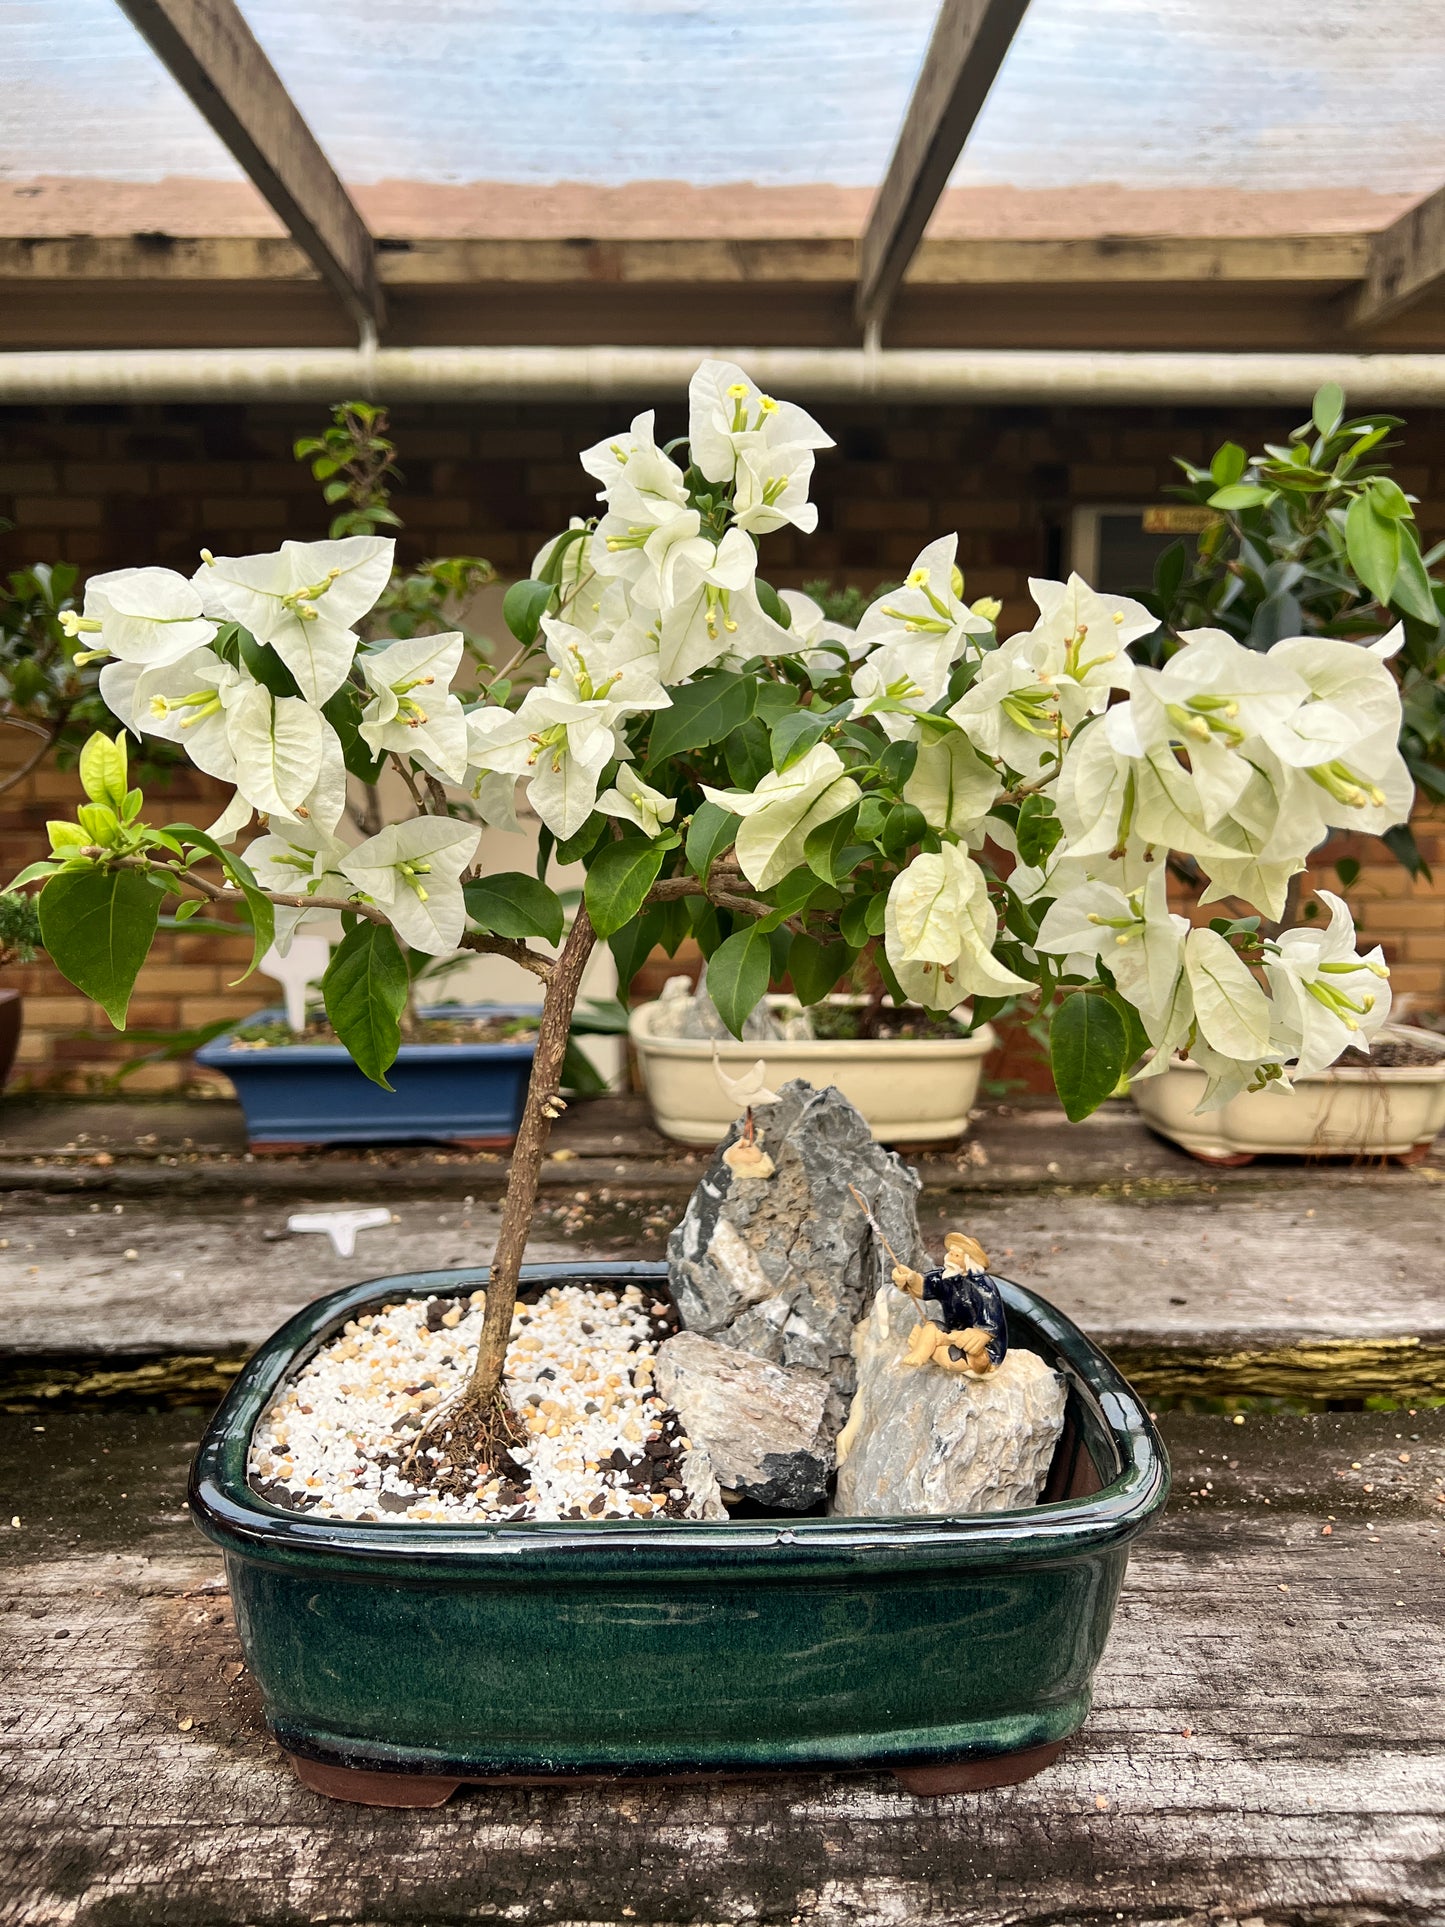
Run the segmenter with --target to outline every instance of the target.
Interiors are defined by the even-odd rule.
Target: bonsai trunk
[[[596,938],[585,908],[580,905],[546,988],[526,1102],[512,1158],[497,1245],[487,1290],[482,1334],[465,1407],[485,1420],[501,1402],[501,1381],[520,1272],[536,1200],[542,1160],[554,1115],[561,1072],[582,974]]]

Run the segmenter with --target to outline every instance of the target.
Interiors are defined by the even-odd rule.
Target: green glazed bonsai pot
[[[446,1525],[331,1520],[277,1509],[250,1490],[245,1472],[251,1432],[279,1384],[351,1317],[402,1297],[469,1293],[487,1280],[484,1269],[405,1274],[329,1294],[296,1314],[251,1359],[208,1426],[191,1471],[190,1502],[197,1524],[223,1551],[242,1649],[264,1697],[269,1725],[307,1783],[333,1795],[381,1804],[436,1805],[463,1781],[888,1768],[917,1793],[1010,1782],[1044,1766],[1083,1722],[1133,1539],[1163,1508],[1170,1484],[1166,1454],[1148,1415],[1108,1359],[1064,1316],[1028,1290],[1003,1282],[1013,1341],[1036,1350],[1068,1381],[1065,1430],[1040,1504],[1029,1509],[955,1517]],[[522,1286],[636,1280],[666,1292],[663,1264],[530,1265]]]

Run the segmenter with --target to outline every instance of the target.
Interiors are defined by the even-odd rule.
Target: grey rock
[[[653,1036],[736,1042],[719,1014],[706,988],[706,968],[704,964],[694,991],[688,978],[681,976],[668,979],[650,1021]],[[779,1041],[786,1033],[766,1003],[760,1003],[744,1023],[743,1040],[753,1042]]]
[[[892,1268],[848,1186],[864,1196],[899,1261],[922,1269],[924,1261],[917,1221],[918,1178],[896,1156],[875,1143],[862,1116],[835,1087],[820,1090],[796,1079],[784,1086],[776,1103],[754,1110],[755,1129],[776,1170],[770,1179],[738,1178],[722,1155],[743,1134],[743,1120],[731,1126],[667,1245],[671,1288],[684,1326],[783,1366],[823,1373],[829,1382],[828,1423],[833,1432],[842,1424],[854,1387],[853,1328]]]
[[[826,1417],[829,1385],[820,1374],[783,1368],[755,1355],[688,1331],[666,1340],[657,1353],[656,1384],[660,1397],[680,1415],[694,1449],[703,1448],[719,1486],[766,1505],[795,1512],[814,1507],[823,1500],[834,1457]]]
[[[1061,1377],[1034,1353],[1012,1346],[999,1369],[983,1379],[903,1362],[911,1334],[924,1316],[916,1301],[890,1284],[879,1290],[872,1309],[854,1336],[859,1384],[848,1422],[838,1441],[839,1472],[831,1514],[850,1517],[977,1513],[1033,1505],[1042,1490],[1063,1426],[1067,1390]]]

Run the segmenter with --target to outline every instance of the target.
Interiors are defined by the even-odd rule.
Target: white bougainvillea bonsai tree
[[[805,1004],[824,997],[865,953],[895,999],[984,1016],[1023,998],[1050,1020],[1054,1079],[1071,1118],[1186,1051],[1209,1073],[1206,1107],[1325,1065],[1380,1026],[1390,1001],[1380,952],[1360,955],[1346,906],[1328,897],[1328,921],[1267,935],[1307,854],[1333,827],[1380,832],[1407,819],[1413,792],[1400,755],[1393,633],[1371,645],[1307,636],[1254,652],[1216,628],[1185,633],[1160,669],[1137,664],[1129,649],[1158,628],[1142,605],[1069,582],[1035,581],[1033,626],[1001,641],[995,600],[966,601],[952,535],[933,542],[852,631],[758,577],[758,544],[776,529],[816,527],[809,478],[828,437],[801,408],[766,397],[738,366],[710,360],[692,378],[687,436],[659,447],[651,412],[581,456],[602,508],[550,541],[505,600],[516,651],[474,690],[456,691],[461,638],[443,635],[367,647],[355,631],[389,579],[392,543],[372,536],[284,545],[278,554],[203,558],[193,578],[143,565],[92,580],[76,627],[99,658],[104,697],[132,732],[169,738],[236,794],[211,828],[151,825],[127,777],[126,738],[92,737],[79,766],[87,801],[51,830],[52,857],[30,867],[50,956],[119,1026],[163,907],[245,900],[259,956],[311,917],[340,915],[345,931],[322,986],[330,1022],[365,1074],[382,1082],[397,1049],[408,975],[402,946],[440,955],[462,948],[514,957],[545,986],[534,1071],[512,1168],[467,1410],[479,1448],[509,1429],[500,1380],[518,1279],[579,980],[597,938],[613,945],[624,989],[642,956],[691,932],[707,957],[710,994],[735,1033],[772,983],[787,976]],[[382,762],[399,771],[412,801],[399,819],[358,843],[343,833],[347,778],[373,780]],[[537,876],[478,874],[481,825],[515,828],[519,790],[542,826]],[[1192,857],[1227,913],[1195,928],[1166,902],[1170,852]],[[569,923],[544,878],[553,857],[585,865],[585,897]]]

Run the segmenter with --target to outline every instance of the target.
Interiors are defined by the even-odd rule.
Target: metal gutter
[[[1418,406],[1445,405],[1445,353],[1224,353],[1211,351],[963,350],[629,347],[373,348],[82,350],[0,353],[0,404],[88,402],[331,401],[358,394],[386,400],[517,401],[608,400],[682,393],[699,360],[711,353],[740,361],[764,388],[784,396],[836,401],[1115,404],[1304,404],[1324,379],[1337,379],[1355,402]]]

